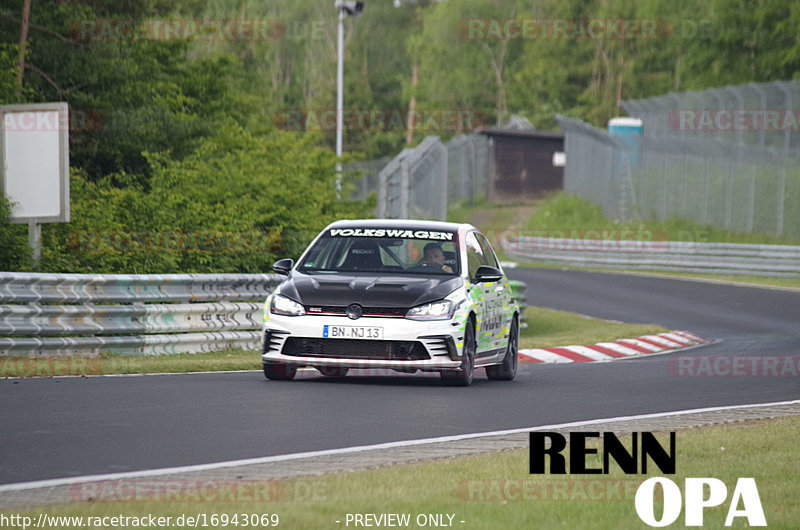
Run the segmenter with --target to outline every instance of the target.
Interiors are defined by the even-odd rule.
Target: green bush
[[[0,194],[0,270],[5,271],[10,271],[25,270],[30,268],[32,264],[31,249],[27,242],[26,229],[24,225],[12,224],[9,220],[11,206],[8,200]]]
[[[315,136],[280,132],[259,137],[232,123],[221,128],[216,135],[204,138],[192,153],[177,162],[164,153],[144,153],[153,171],[149,189],[145,190],[126,174],[111,175],[94,183],[81,171],[72,171],[72,223],[46,227],[43,269],[62,272],[140,273],[268,272],[276,258],[297,257],[313,236],[326,224],[338,218],[369,216],[370,204],[337,199],[335,190],[336,158],[329,150],[317,146]]]

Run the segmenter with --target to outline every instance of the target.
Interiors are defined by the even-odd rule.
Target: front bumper
[[[346,317],[313,315],[293,317],[271,315],[263,328],[263,340],[262,361],[266,363],[283,363],[297,366],[375,369],[379,368],[411,372],[419,370],[428,371],[456,370],[460,368],[463,345],[464,324],[455,318],[444,321],[417,321],[404,318],[363,318],[354,321]],[[322,334],[325,325],[332,326],[372,326],[384,328],[382,340],[327,338]]]

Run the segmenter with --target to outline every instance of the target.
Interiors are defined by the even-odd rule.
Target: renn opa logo
[[[614,432],[602,432],[602,450],[587,446],[587,440],[601,438],[601,432],[570,432],[569,437],[569,474],[608,474],[612,459],[625,474],[647,473],[648,457],[663,474],[676,474],[676,440],[674,431],[669,433],[669,450],[665,449],[652,432],[632,432],[630,453]],[[683,496],[679,487],[671,479],[663,477],[653,477],[644,481],[639,487],[635,496],[635,508],[640,520],[652,527],[666,527],[676,522],[682,510],[685,496],[685,526],[703,526],[704,508],[723,505],[728,496],[728,489],[723,481],[715,478],[685,478]],[[547,474],[546,462],[549,457],[549,475],[563,475],[567,473],[566,457],[561,453],[567,448],[567,438],[559,432],[530,432],[530,474]],[[731,526],[735,518],[746,518],[748,526],[767,526],[766,520],[754,478],[739,478],[734,488],[724,526]],[[659,518],[655,512],[656,486],[661,486],[663,497],[663,511]],[[589,467],[586,456],[599,457],[602,453],[602,467]]]

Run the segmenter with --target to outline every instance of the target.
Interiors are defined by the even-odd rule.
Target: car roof
[[[455,232],[471,230],[477,230],[473,225],[465,223],[455,223],[439,221],[403,219],[361,219],[359,220],[340,220],[332,223],[325,229],[334,228],[357,228],[361,227],[382,228],[429,229],[427,230],[450,231]]]

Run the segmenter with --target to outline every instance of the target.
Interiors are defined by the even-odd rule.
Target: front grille
[[[401,318],[405,316],[408,310],[407,308],[385,307],[363,307],[363,317],[388,317]],[[306,305],[304,307],[308,315],[325,315],[327,316],[336,315],[346,316],[346,306],[328,306]]]
[[[289,337],[283,347],[282,354],[287,356],[308,357],[327,357],[347,359],[415,360],[422,360],[430,358],[425,348],[420,342],[412,341],[355,340],[351,339],[334,339]]]

